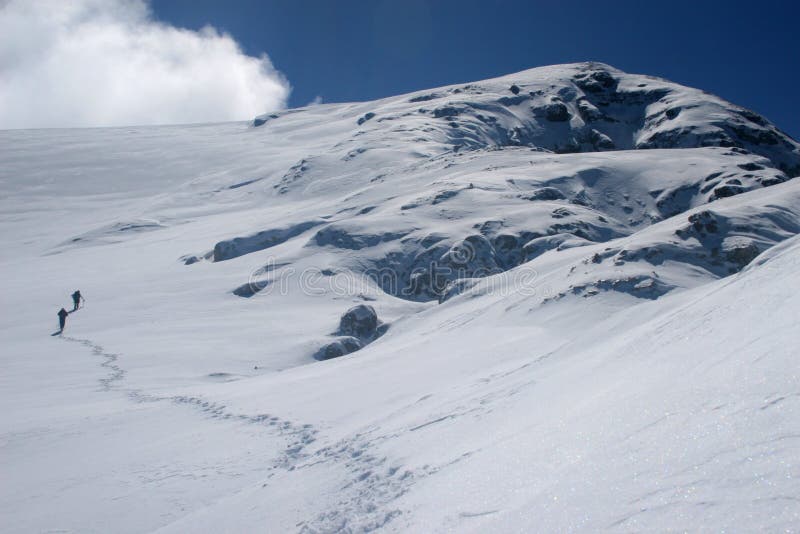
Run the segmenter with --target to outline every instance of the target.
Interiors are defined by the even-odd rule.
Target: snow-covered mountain
[[[0,132],[3,314],[0,323],[3,357],[2,471],[1,507],[7,531],[372,531],[792,530],[800,520],[797,438],[800,433],[796,348],[800,339],[800,307],[795,299],[800,265],[800,145],[759,115],[697,90],[593,62],[540,68],[499,78],[362,103],[322,105],[265,115],[248,124]],[[68,318],[64,336],[51,336],[57,311],[79,287],[88,304]]]

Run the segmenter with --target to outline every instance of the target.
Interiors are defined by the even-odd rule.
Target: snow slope
[[[363,103],[324,105],[259,117],[251,124],[0,132],[1,282],[6,312],[0,316],[3,402],[0,507],[4,531],[399,531],[793,530],[798,523],[798,379],[795,358],[800,310],[796,300],[800,247],[800,146],[758,115],[696,90],[592,63],[539,68],[500,78]],[[65,335],[52,337],[56,312],[79,287],[88,304],[68,318]],[[340,324],[340,316],[357,304],[360,308]]]

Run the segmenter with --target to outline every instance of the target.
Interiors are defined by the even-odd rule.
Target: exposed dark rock
[[[529,97],[526,95],[518,95],[511,97],[502,97],[497,101],[505,106],[515,106],[527,101]],[[492,117],[484,117],[492,121],[496,120]]]
[[[458,277],[470,277],[482,272],[486,276],[500,271],[493,246],[484,235],[471,235],[453,246],[441,259],[442,266],[453,269],[456,273],[466,273]]]
[[[753,122],[758,125],[764,127],[768,126],[769,122],[763,117],[749,110],[741,109],[739,112],[741,116],[742,116],[751,122]]]
[[[735,264],[739,271],[747,265],[761,253],[761,251],[755,242],[750,241],[746,243],[739,243],[730,247],[726,250],[724,252],[725,259],[729,262]]]
[[[309,169],[308,161],[305,159],[301,159],[300,161],[291,167],[278,183],[273,186],[273,188],[278,189],[281,194],[287,193],[295,182],[299,181]]]
[[[624,249],[619,251],[614,257],[614,265],[622,265],[626,263],[644,260],[653,265],[660,265],[666,258],[666,254],[659,245],[654,246],[647,246],[636,249]]]
[[[791,178],[800,176],[800,164],[792,166],[788,165],[784,163],[780,163],[779,167],[787,176]]]
[[[600,110],[585,98],[577,99],[577,109],[582,118],[587,122],[594,122],[608,119]]]
[[[358,125],[361,125],[367,121],[375,117],[375,113],[371,112],[367,113],[361,117],[357,120]]]
[[[233,290],[233,294],[240,297],[247,298],[252,297],[264,289],[269,283],[265,281],[259,281],[257,282],[249,282],[240,286]]]
[[[360,304],[349,309],[341,318],[338,333],[345,336],[350,336],[364,340],[370,340],[374,338],[380,323],[377,316],[375,309],[371,306],[364,304]]]
[[[551,225],[547,230],[548,235],[552,235],[568,233],[586,240],[592,240],[588,234],[589,226],[585,221],[575,221],[577,222],[559,223]]]
[[[717,217],[714,213],[708,210],[704,210],[693,214],[688,217],[690,226],[686,228],[677,230],[676,234],[685,239],[691,233],[701,237],[711,234],[716,234],[719,230],[719,225]]]
[[[358,233],[332,224],[317,232],[312,238],[312,242],[319,246],[332,246],[343,249],[358,250],[368,247],[376,246],[380,243],[399,239],[404,236],[408,232],[388,232],[369,234]]]
[[[566,104],[559,102],[554,102],[545,106],[544,111],[546,119],[553,122],[562,122],[570,120],[570,114]]]
[[[422,95],[415,97],[410,98],[408,102],[414,103],[419,102],[428,101],[442,97],[442,95],[435,93],[430,94]]]
[[[264,124],[270,120],[272,119],[276,119],[280,116],[276,114],[270,114],[272,115],[256,117],[253,121],[253,125],[254,127],[258,127]]]
[[[698,184],[688,184],[666,191],[662,191],[657,195],[656,206],[662,216],[666,218],[676,215],[685,211],[690,207],[693,200],[696,196],[698,192]]]
[[[729,197],[738,195],[748,190],[740,185],[738,185],[729,182],[724,185],[715,188],[711,200]]]
[[[581,190],[574,194],[572,199],[569,201],[573,204],[587,207],[591,207],[591,202],[585,190]]]
[[[422,247],[426,249],[446,239],[446,236],[441,234],[436,233],[432,233],[427,235],[421,240],[419,242]]]
[[[438,299],[451,281],[461,278],[482,277],[502,271],[498,263],[494,249],[486,237],[479,235],[472,235],[446,249],[438,245],[427,250],[416,257],[408,269],[408,284],[401,292],[402,297],[414,300]]]
[[[579,74],[575,76],[575,84],[584,91],[591,93],[601,93],[608,90],[613,90],[616,86],[617,82],[609,72],[601,70],[595,72]]]
[[[765,168],[764,167],[758,164],[752,162],[748,162],[748,163],[738,165],[738,167],[744,170],[749,171],[763,170]]]
[[[218,242],[214,247],[213,254],[213,261],[218,262],[232,259],[243,255],[273,247],[301,234],[309,229],[322,223],[321,219],[303,222],[283,228],[266,230],[249,236],[239,237]]]
[[[780,137],[775,131],[758,129],[742,126],[738,127],[734,126],[730,128],[737,136],[745,141],[758,145],[776,145],[780,144]]]
[[[579,153],[581,149],[580,143],[574,138],[570,138],[563,141],[563,143],[555,143],[553,147],[553,151],[559,154],[566,154]]]
[[[573,286],[570,291],[572,294],[581,296],[587,298],[597,295],[601,291],[613,291],[622,293],[626,293],[638,298],[653,300],[658,298],[670,291],[673,287],[665,284],[659,280],[657,276],[639,275],[616,279],[602,279],[593,283]],[[562,298],[566,295],[562,293],[555,298]]]
[[[524,231],[523,235],[505,234],[500,234],[494,237],[492,244],[495,250],[495,256],[498,266],[503,269],[510,269],[524,262],[525,259],[523,249],[524,244],[532,239],[532,234]]]
[[[757,180],[763,187],[768,187],[782,183],[786,181],[787,177],[779,175],[774,177],[758,177]]]
[[[544,187],[525,194],[521,194],[519,198],[532,201],[547,201],[562,200],[566,198],[564,194],[558,189],[551,187]]]
[[[455,117],[459,115],[463,110],[454,106],[442,106],[444,107],[437,108],[433,110],[433,116],[436,118],[446,118]]]
[[[473,225],[473,228],[478,229],[481,234],[485,236],[502,231],[505,226],[505,222],[502,220],[487,220],[482,223]]]
[[[314,357],[318,360],[326,360],[342,356],[354,352],[363,348],[363,343],[355,337],[343,336],[324,346],[318,350]]]
[[[563,246],[569,243],[565,248],[570,248],[573,246],[578,246],[591,243],[587,240],[580,238],[568,233],[558,234],[540,237],[533,239],[525,244],[523,248],[524,260],[529,261],[550,250],[559,249]]]
[[[365,304],[359,304],[346,311],[341,318],[339,328],[336,333],[338,337],[332,342],[319,349],[314,357],[318,360],[325,360],[345,355],[359,350],[385,333],[388,329],[388,325],[380,322],[373,307]]]
[[[461,190],[446,190],[436,194],[432,201],[432,204],[435,205],[445,201],[458,195]]]
[[[614,150],[616,147],[614,143],[611,138],[595,129],[592,129],[590,133],[588,138],[590,143],[593,145],[594,149],[599,151],[606,150]]]
[[[520,89],[517,85],[513,85],[510,87],[510,91],[515,95],[517,95],[520,93]]]
[[[423,267],[421,270],[415,270],[411,273],[407,287],[400,293],[406,298],[413,300],[425,300],[438,299],[446,289],[448,285],[452,280],[446,275],[438,272],[436,264],[431,264],[428,268]]]
[[[574,213],[567,209],[563,207],[559,207],[552,211],[551,216],[554,218],[563,218],[569,216],[574,215]]]

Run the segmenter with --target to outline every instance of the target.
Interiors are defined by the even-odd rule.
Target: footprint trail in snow
[[[313,518],[297,524],[300,532],[356,531],[369,532],[384,526],[404,512],[388,506],[391,502],[405,494],[418,475],[385,458],[369,453],[370,443],[358,434],[310,453],[307,448],[318,439],[319,431],[311,425],[294,423],[270,414],[251,415],[232,412],[224,405],[195,396],[181,395],[158,396],[133,388],[121,388],[126,372],[119,362],[120,354],[107,351],[104,347],[87,339],[61,336],[63,340],[80,344],[91,350],[92,354],[103,358],[101,365],[109,373],[98,380],[103,391],[123,391],[134,403],[165,402],[192,407],[213,418],[259,425],[283,437],[289,437],[289,441],[283,452],[276,460],[273,467],[291,471],[322,465],[343,465],[348,475],[336,492],[337,498],[335,505],[319,513]]]

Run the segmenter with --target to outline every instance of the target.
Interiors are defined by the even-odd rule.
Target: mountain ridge
[[[483,122],[483,146],[531,146],[557,152],[565,152],[635,148],[683,148],[707,146],[720,146],[747,149],[769,158],[769,146],[780,145],[794,155],[787,161],[777,160],[775,165],[792,177],[800,173],[800,145],[762,116],[705,92],[651,76],[630,75],[603,63],[586,62],[535,68],[483,81],[441,87],[378,100],[372,106],[398,107],[401,103],[437,105],[432,111],[421,106],[416,111],[442,120],[468,114],[473,124]],[[495,116],[484,117],[474,109],[464,109],[470,105],[479,107],[514,108],[519,123],[488,136],[487,128],[503,123]],[[623,139],[628,135],[613,135],[614,122],[638,122],[646,132],[634,139]],[[574,123],[559,142],[536,135],[541,122],[551,130],[563,122]],[[626,108],[636,105],[643,108],[635,117],[615,118],[614,103]],[[368,110],[357,119],[359,127],[378,117],[373,123],[395,119],[392,115],[382,116]],[[267,119],[281,116],[273,114],[257,117],[253,124],[264,125]],[[330,104],[335,107],[361,107],[367,103]],[[530,111],[517,112],[521,105],[531,105]],[[414,111],[406,106],[405,115]],[[681,114],[690,116],[676,121]],[[290,110],[285,113],[296,113],[301,110]]]

